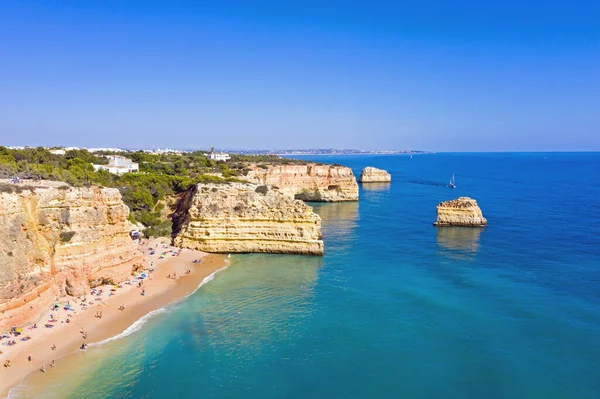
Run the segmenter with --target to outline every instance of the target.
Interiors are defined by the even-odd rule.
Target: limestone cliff
[[[174,215],[174,245],[211,252],[242,252],[290,253],[318,255],[323,255],[323,242],[321,238],[321,219],[309,206],[270,187],[243,183],[231,183],[227,184],[199,184],[184,194]]]
[[[391,182],[391,175],[387,171],[370,166],[363,169],[360,177],[359,178],[359,182],[364,183],[382,183]]]
[[[1,185],[0,192],[0,331],[9,326],[18,324],[37,315],[41,310],[45,310],[56,297],[66,294],[79,295],[95,285],[121,281],[127,278],[135,267],[139,267],[143,260],[142,254],[129,236],[128,207],[122,202],[119,190],[106,188],[38,187],[25,188],[16,186]]]
[[[327,202],[358,201],[358,186],[354,174],[350,168],[337,165],[324,165],[313,163],[301,164],[275,165],[266,166],[262,165],[253,165],[245,177],[240,177],[251,183],[274,186],[281,192],[303,201]]]
[[[440,226],[483,226],[487,225],[487,220],[483,217],[482,212],[478,205],[476,200],[468,197],[459,197],[458,199],[442,202],[437,206],[437,220],[433,225]]]

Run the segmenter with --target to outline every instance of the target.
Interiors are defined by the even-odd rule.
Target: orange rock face
[[[102,188],[40,187],[15,191],[9,187],[2,187],[0,194],[0,331],[33,318],[47,308],[58,297],[66,294],[76,296],[86,293],[91,287],[104,283],[116,283],[127,279],[133,268],[143,264],[143,256],[137,245],[129,238],[130,225],[127,219],[130,210],[123,202],[117,189]]]
[[[355,176],[350,168],[336,165],[323,165],[312,163],[307,164],[273,165],[267,168],[253,167],[244,179],[252,183],[277,187],[279,191],[285,194],[304,201],[327,202],[358,201],[358,187]]]

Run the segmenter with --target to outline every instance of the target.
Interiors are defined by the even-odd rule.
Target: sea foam
[[[217,273],[227,268],[227,266],[224,266],[204,278],[195,290],[182,298],[163,307],[150,312],[137,320],[122,332],[114,336],[98,342],[89,344],[88,347],[96,347],[128,336],[139,330],[152,318],[156,316],[167,312],[170,307],[194,294],[204,285],[213,280],[216,274]]]

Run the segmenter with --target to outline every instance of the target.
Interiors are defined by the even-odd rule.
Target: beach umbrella
[[[144,278],[146,277],[146,274],[141,274],[141,277]]]

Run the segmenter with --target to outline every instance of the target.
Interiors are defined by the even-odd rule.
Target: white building
[[[210,154],[204,154],[208,160],[222,161],[226,161],[230,159],[230,155],[227,153],[222,152],[216,153],[213,146]]]
[[[168,148],[162,149],[158,148],[160,149],[152,150],[144,150],[145,153],[156,155],[169,154],[179,155],[183,154],[183,151]]]
[[[139,169],[139,164],[134,162],[130,159],[117,155],[111,155],[107,157],[110,163],[107,165],[101,165],[93,164],[95,170],[106,170],[113,174],[120,175],[130,172],[137,172]]]
[[[119,148],[87,148],[88,152],[92,153],[99,152],[125,152],[127,151]]]
[[[65,155],[66,151],[65,149],[50,149],[49,152],[55,155]]]

